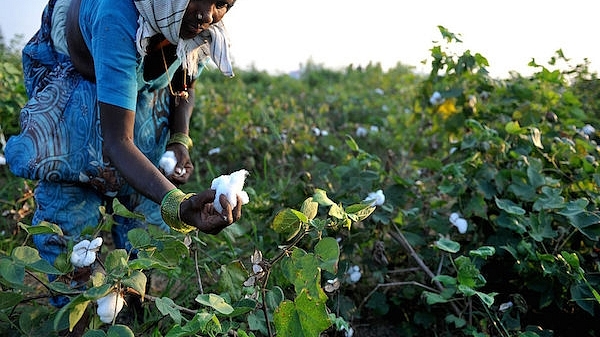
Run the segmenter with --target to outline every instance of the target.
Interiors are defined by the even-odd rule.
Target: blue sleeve
[[[92,1],[82,1],[80,24],[84,38],[89,47],[94,61],[98,101],[118,106],[127,109],[135,111],[137,96],[137,70],[139,62],[139,57],[135,44],[138,14],[132,0],[94,0]]]

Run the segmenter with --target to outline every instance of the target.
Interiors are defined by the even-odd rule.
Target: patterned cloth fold
[[[193,39],[187,40],[179,38],[181,23],[186,9],[190,0],[135,0],[134,3],[140,14],[138,22],[139,25],[136,38],[136,45],[139,53],[145,56],[149,38],[159,33],[163,34],[168,41],[177,46],[177,54],[184,67],[192,77],[198,76],[198,64],[203,61],[206,57],[210,57],[224,75],[230,77],[234,76],[231,62],[229,37],[222,21],[211,25],[207,33],[201,34]]]

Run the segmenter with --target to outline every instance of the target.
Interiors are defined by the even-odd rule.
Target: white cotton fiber
[[[167,177],[168,176],[172,174],[173,174],[177,161],[175,155],[173,151],[166,151],[162,156],[160,160],[159,161],[159,167],[163,169]]]
[[[213,203],[216,210],[220,213],[222,213],[223,209],[219,201],[219,196],[223,193],[227,198],[228,201],[231,205],[233,209],[237,204],[237,196],[240,196],[243,204],[247,204],[249,200],[248,194],[244,191],[242,191],[246,177],[250,174],[247,170],[242,169],[227,175],[222,175],[212,180],[211,189],[216,190],[216,195]]]

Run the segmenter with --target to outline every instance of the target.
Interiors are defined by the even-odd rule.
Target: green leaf
[[[239,300],[242,298],[243,286],[244,281],[249,277],[248,273],[240,261],[233,261],[226,265],[222,265],[220,269],[221,270],[220,277],[218,282],[219,288],[219,292],[223,293],[227,293],[233,300]]]
[[[12,307],[20,303],[20,302],[24,297],[24,296],[18,293],[10,291],[10,292],[9,292],[4,291],[0,292],[0,310],[7,309]]]
[[[195,300],[201,304],[208,306],[213,308],[219,312],[225,315],[229,315],[234,311],[233,307],[224,300],[220,295],[212,294],[201,294],[197,296]]]
[[[517,134],[521,133],[521,128],[518,122],[519,121],[510,121],[512,122],[508,122],[505,126],[505,131],[510,134]]]
[[[38,251],[34,248],[27,246],[19,246],[14,248],[12,252],[12,256],[15,261],[19,261],[26,265],[29,265],[42,259],[41,258]]]
[[[330,206],[335,204],[333,201],[328,198],[326,193],[325,191],[317,188],[313,196],[313,201],[314,201],[323,206]]]
[[[508,213],[514,215],[523,215],[527,212],[525,210],[517,205],[512,201],[508,199],[500,199],[496,197],[495,196],[495,201],[497,206]]]
[[[265,298],[268,307],[272,309],[277,307],[284,301],[285,297],[282,289],[278,286],[274,286],[273,288],[267,291]]]
[[[308,220],[311,220],[315,218],[317,214],[319,205],[316,201],[315,203],[314,199],[311,197],[306,199],[303,203],[301,208],[301,212],[305,215]]]
[[[29,234],[31,235],[46,234],[56,234],[60,236],[64,235],[61,228],[57,225],[49,222],[44,221],[40,221],[37,225],[27,225],[23,223],[19,222],[19,226]]]
[[[96,300],[103,297],[107,295],[112,291],[113,285],[109,284],[103,284],[99,286],[90,288],[86,290],[83,295],[85,299],[94,300]]]
[[[25,268],[20,264],[18,264],[9,259],[0,259],[0,275],[7,281],[14,284],[22,285],[24,280],[25,274]]]
[[[112,207],[114,212],[114,214],[119,215],[126,218],[130,218],[142,220],[145,220],[145,216],[139,213],[134,213],[129,210],[122,204],[118,201],[118,198],[114,198]]]
[[[316,244],[314,248],[314,252],[317,257],[321,262],[320,267],[325,270],[335,275],[337,272],[340,253],[339,245],[335,239],[331,237],[325,237]]]
[[[177,324],[181,324],[182,318],[183,318],[180,311],[177,307],[173,300],[167,297],[162,297],[157,299],[156,297],[155,304],[158,310],[164,315],[169,315],[173,320]]]
[[[446,323],[453,324],[454,324],[456,328],[461,328],[465,326],[466,326],[466,320],[462,318],[460,318],[452,314],[451,314],[445,317],[445,319]]]
[[[73,305],[70,310],[69,315],[69,327],[70,331],[72,331],[74,327],[79,321],[85,312],[90,301],[85,301],[81,302],[78,302]]]
[[[128,287],[132,288],[138,292],[142,298],[145,296],[146,285],[147,283],[147,279],[146,275],[142,272],[138,270],[133,270],[130,276],[122,280],[122,284]]]
[[[106,337],[106,333],[102,330],[87,330],[83,336],[84,337]]]
[[[227,315],[227,316],[231,318],[240,316],[246,314],[255,310],[257,306],[257,302],[251,299],[247,298],[245,298],[236,303],[232,306],[234,310],[232,313]]]
[[[438,275],[433,278],[432,277],[432,281],[438,281],[446,287],[456,285],[457,281],[455,277],[453,277],[446,275]]]
[[[527,172],[528,179],[529,183],[532,187],[537,189],[545,184],[545,180],[542,173],[543,165],[540,159],[536,158],[528,158],[527,163],[528,163]]]
[[[530,219],[529,224],[531,229],[528,231],[532,238],[537,242],[541,242],[545,239],[549,238],[550,239],[554,238],[559,234],[553,230],[551,223],[552,219],[547,219],[548,216],[546,212],[540,212],[538,217],[532,216]]]
[[[580,214],[586,211],[586,208],[589,203],[589,200],[581,198],[574,201],[571,201],[567,203],[566,204],[562,210],[558,212],[558,213],[567,217],[572,217]]]
[[[131,230],[127,233],[128,240],[131,244],[133,249],[137,249],[144,248],[151,245],[151,238],[147,230],[139,228],[135,228]]]
[[[488,294],[481,292],[477,291],[476,294],[482,301],[483,303],[489,307],[490,307],[493,305],[494,301],[494,297],[496,294],[497,293],[492,293]]]
[[[32,270],[47,274],[52,274],[54,275],[63,274],[62,272],[57,269],[48,262],[42,259],[28,265],[27,267]]]
[[[328,215],[329,215],[337,219],[339,219],[343,220],[347,218],[346,212],[343,209],[343,208],[335,204],[331,205]]]
[[[441,238],[435,242],[435,246],[440,249],[447,252],[452,253],[457,253],[460,249],[460,244],[457,242],[447,238],[441,237],[443,238]]]
[[[427,291],[423,291],[422,295],[424,296],[428,305],[432,305],[440,303],[446,303],[450,300],[445,298],[440,294],[435,293]]]
[[[345,211],[349,215],[355,215],[356,217],[357,218],[353,221],[361,221],[365,219],[369,216],[374,212],[376,208],[375,206],[371,206],[368,204],[361,203],[359,204],[354,204],[347,207]]]
[[[105,267],[108,274],[112,274],[116,276],[124,275],[128,267],[128,252],[124,249],[116,249],[110,252],[109,252],[106,258],[105,263]]]
[[[299,212],[292,209],[287,208],[279,212],[275,217],[273,221],[272,227],[277,234],[282,234],[286,238],[286,242],[290,240],[298,234],[302,228],[302,222],[298,216],[298,214],[302,214],[305,219],[307,219],[305,215]]]
[[[308,291],[308,294],[313,297],[318,298],[326,297],[321,287],[321,272],[319,259],[313,254],[308,254],[301,249],[295,248],[290,257],[282,261],[281,267],[287,279],[292,283],[297,294],[304,290]]]
[[[475,250],[471,250],[470,253],[471,256],[476,256],[480,257],[485,258],[492,256],[495,254],[495,248],[491,246],[482,246]]]
[[[107,337],[135,337],[133,331],[127,326],[123,325],[115,324],[108,329],[107,333]]]
[[[304,289],[293,302],[289,301],[284,301],[276,310],[274,316],[274,321],[277,333],[282,336],[307,337],[311,337],[318,336],[331,325],[327,312],[327,308],[325,303],[309,296]]]
[[[551,188],[547,186],[543,186],[541,190],[542,194],[534,203],[533,208],[535,211],[548,210],[561,209],[565,207],[565,202],[563,197],[561,196],[562,190],[557,188]]]

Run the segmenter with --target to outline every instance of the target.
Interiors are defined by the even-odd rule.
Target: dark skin
[[[180,144],[171,144],[165,149],[174,151],[177,161],[173,175],[167,177],[148,160],[133,142],[135,111],[129,110],[99,101],[101,127],[104,140],[104,154],[117,169],[132,187],[148,198],[159,204],[167,193],[178,186],[187,182],[194,170],[187,148]],[[208,189],[198,194],[180,204],[180,216],[181,220],[205,233],[216,234],[240,218],[242,201],[238,196],[237,207],[231,206],[224,195],[218,197],[224,212],[218,213],[212,205],[216,191]],[[180,37],[186,39],[193,38],[212,24],[219,22],[236,0],[190,0],[182,21]],[[94,80],[89,73],[89,69],[93,69],[93,60],[85,53],[87,49],[77,26],[77,20],[67,20],[67,32],[74,32],[68,36],[69,50],[74,65],[87,79]],[[171,100],[170,125],[171,134],[179,132],[189,134],[189,122],[194,104],[194,83],[188,80],[188,99]],[[156,78],[165,72],[165,60],[169,66],[175,59],[175,45],[163,44],[163,50],[150,50],[144,60],[144,76],[148,79]],[[180,90],[183,82],[183,73],[180,67],[172,82],[174,91]],[[150,40],[159,44],[165,39],[159,35]],[[163,61],[162,52],[166,57]],[[78,0],[72,1],[77,4]]]

